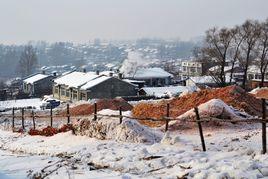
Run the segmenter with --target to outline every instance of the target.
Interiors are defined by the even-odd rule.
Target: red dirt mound
[[[99,111],[104,109],[119,110],[120,107],[122,107],[122,110],[125,111],[132,110],[133,107],[128,102],[123,99],[119,98],[120,99],[101,99],[97,101],[97,110]],[[73,116],[85,115],[89,115],[94,113],[94,104],[82,104],[75,107],[71,108],[70,109],[70,115]]]
[[[58,129],[59,128],[54,128],[50,126],[46,126],[48,127],[41,129],[43,130],[31,129],[30,130],[28,133],[30,135],[35,135],[48,136],[52,136],[58,133],[70,131],[72,130],[73,131],[74,129],[72,125],[70,124],[66,124],[68,125],[63,125],[62,127]]]
[[[261,100],[257,99],[252,95],[247,93],[241,88],[237,86],[228,86],[228,87],[213,89],[207,89],[180,97],[170,100],[171,101],[164,100],[156,104],[148,103],[141,103],[137,105],[133,108],[132,113],[134,117],[149,117],[160,118],[166,115],[166,106],[168,101],[170,104],[170,116],[175,117],[179,116],[189,110],[193,108],[214,98],[223,100],[227,104],[241,110],[243,110],[248,113],[255,116],[261,116]]]

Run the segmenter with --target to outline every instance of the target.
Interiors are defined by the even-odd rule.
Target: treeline
[[[243,72],[243,76],[242,87],[245,88],[248,80],[247,77],[248,69],[250,65],[256,65],[259,67],[261,75],[261,87],[263,85],[267,71],[268,59],[267,50],[268,52],[268,19],[262,22],[255,20],[249,20],[245,21],[242,25],[238,25],[234,27],[230,28],[218,28],[214,27],[210,29],[206,32],[205,44],[196,53],[199,59],[204,62],[204,65],[207,69],[207,73],[211,75],[216,79],[220,86],[225,86],[232,81],[233,77],[234,69],[235,65],[239,65]],[[227,62],[231,64],[230,77],[230,81],[226,81],[225,67]],[[208,69],[214,66],[218,66],[217,70],[209,71]]]

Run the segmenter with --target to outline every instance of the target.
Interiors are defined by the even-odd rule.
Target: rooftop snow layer
[[[92,87],[97,85],[111,78],[111,77],[104,76],[100,76],[100,77],[94,79],[86,83],[85,85],[81,86],[82,91],[83,90],[86,90],[92,88]]]
[[[24,82],[28,84],[32,84],[38,81],[47,77],[49,76],[47,75],[41,74],[37,74],[35,75],[34,75],[30,77],[23,80],[23,82]]]
[[[196,91],[196,88],[183,86],[170,86],[168,87],[146,87],[142,88],[146,93],[148,95],[159,97],[170,96],[174,96],[184,92],[192,92]]]
[[[201,84],[208,83],[215,83],[215,81],[212,76],[197,76],[195,77],[190,77],[191,80],[195,83]]]
[[[85,73],[81,72],[74,72],[67,74],[58,78],[54,80],[55,83],[59,85],[65,85],[69,87],[72,87],[77,88],[96,78],[100,76],[98,75],[96,75],[95,72],[89,72]]]
[[[136,73],[132,76],[137,79],[152,78],[160,78],[173,77],[173,75],[160,68],[141,68],[136,71]]]

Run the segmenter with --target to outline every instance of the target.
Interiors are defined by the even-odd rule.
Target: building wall
[[[95,99],[108,98],[114,98],[118,96],[135,96],[137,95],[137,91],[136,87],[128,83],[118,79],[114,78],[111,78],[93,87],[88,91],[87,92],[87,99],[92,99],[97,98]]]
[[[44,95],[52,94],[53,82],[52,81],[53,77],[51,76],[48,77],[43,79],[36,82],[32,84],[29,84],[23,83],[23,92],[28,94],[32,96],[39,97],[43,96]]]
[[[249,87],[252,89],[256,88],[260,86],[261,81],[259,81],[251,80],[249,84]],[[265,81],[263,85],[265,86],[263,87],[268,87],[268,81]]]
[[[145,85],[149,87],[159,87],[164,86],[171,85],[171,77],[168,77],[164,78],[149,78],[151,79],[146,78],[142,79],[143,78],[135,79],[133,80],[136,80],[145,81]]]

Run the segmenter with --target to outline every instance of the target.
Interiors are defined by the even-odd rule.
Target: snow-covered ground
[[[40,106],[42,102],[40,98],[33,98],[31,99],[24,99],[14,100],[0,101],[0,107],[1,111],[3,109],[10,109],[14,107],[15,108],[24,108],[31,107],[36,109],[40,109]]]
[[[14,133],[7,131],[0,130],[0,166],[2,175],[6,175],[17,178],[22,176],[26,177],[31,169],[31,175],[38,173],[45,174],[51,172],[50,178],[77,178],[148,178],[179,178],[185,176],[191,178],[256,178],[268,176],[268,155],[261,155],[261,126],[257,124],[253,126],[246,125],[244,126],[238,125],[232,129],[212,130],[208,130],[204,129],[207,152],[201,152],[200,140],[197,130],[185,131],[166,134],[161,142],[151,144],[137,143],[119,142],[112,140],[100,140],[83,136],[74,136],[71,132],[61,133],[51,137],[35,136],[30,136],[26,134]],[[46,171],[42,173],[42,169],[51,165]],[[23,161],[32,161],[23,166]],[[52,172],[55,168],[60,168],[56,171]]]

